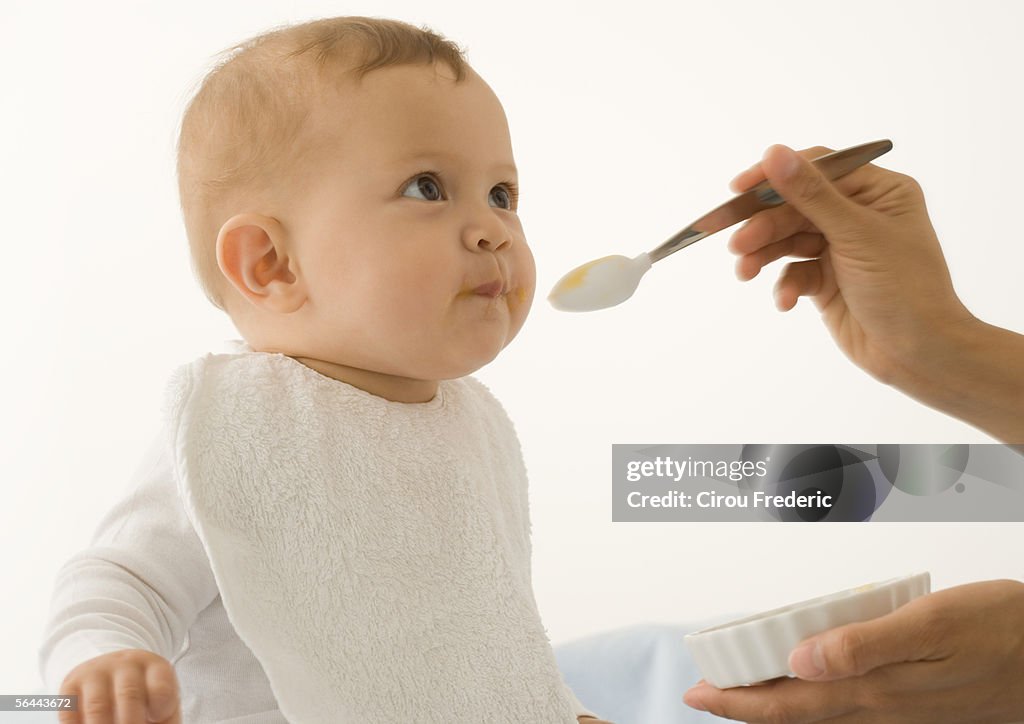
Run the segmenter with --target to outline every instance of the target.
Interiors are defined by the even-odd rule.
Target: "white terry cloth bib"
[[[532,593],[526,476],[517,438],[505,412],[482,384],[472,378],[441,382],[437,396],[428,403],[408,404],[388,401],[326,376],[282,354],[255,352],[239,339],[234,354],[208,354],[175,370],[168,384],[164,412],[174,424],[176,477],[183,504],[208,556],[229,620],[264,668],[283,715],[295,724],[391,724],[402,721],[576,723],[573,701],[558,669]]]

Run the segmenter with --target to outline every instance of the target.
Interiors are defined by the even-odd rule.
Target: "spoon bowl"
[[[548,297],[549,302],[557,309],[564,311],[591,311],[611,307],[619,304],[632,296],[644,274],[650,269],[652,262],[647,252],[634,258],[618,255],[606,256],[579,266],[562,277],[555,285]]]

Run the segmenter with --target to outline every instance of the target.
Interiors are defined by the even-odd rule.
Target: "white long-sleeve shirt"
[[[572,722],[587,711],[561,680],[532,595],[526,477],[515,431],[497,400],[473,377],[442,382],[434,401],[410,405],[391,402],[327,377],[282,354],[253,353],[244,343],[234,342],[237,354],[207,355],[176,370],[171,411],[137,469],[128,493],[102,519],[88,548],[72,557],[58,573],[38,665],[48,690],[57,692],[67,672],[86,659],[124,648],[145,649],[171,660],[179,680],[184,723],[278,724],[289,721],[415,721],[483,721],[470,712],[487,710],[487,721]],[[291,446],[270,456],[280,462],[297,449],[302,464],[274,468],[272,504],[281,504],[281,491],[303,491],[298,505],[326,492],[343,510],[344,530],[299,525],[319,546],[302,553],[305,564],[274,553],[298,535],[273,539],[273,525],[240,524],[230,531],[217,513],[236,519],[245,508],[225,512],[226,502],[240,498],[226,472],[248,459],[244,450],[232,459],[231,437],[236,431],[273,437],[248,442]],[[283,617],[257,626],[245,620],[273,610],[270,603],[298,612],[308,602],[316,621],[333,621],[304,660],[297,641],[307,632]],[[340,689],[330,715],[296,715],[307,697],[300,682],[327,672]],[[475,498],[455,517],[436,520],[438,497]],[[270,466],[250,460],[237,477],[253,489]],[[258,581],[260,573],[301,577],[278,592]],[[216,445],[197,454],[191,437],[217,437]],[[323,451],[325,468],[308,460]],[[541,684],[523,692],[523,678]],[[326,547],[330,562],[316,558]],[[471,536],[458,529],[465,518]],[[311,438],[306,449],[293,441]],[[332,585],[317,597],[325,579]],[[424,535],[441,537],[424,545]]]

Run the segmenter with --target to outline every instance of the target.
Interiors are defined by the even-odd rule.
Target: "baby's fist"
[[[58,719],[61,724],[146,724],[153,722],[161,724],[181,724],[180,702],[176,675],[170,662],[158,655],[142,649],[126,649],[97,656],[78,665],[67,674],[59,690],[60,695],[78,695],[78,712],[60,712]]]

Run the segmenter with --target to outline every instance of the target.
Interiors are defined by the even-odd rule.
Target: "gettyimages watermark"
[[[815,445],[776,444],[736,445],[639,445],[613,444],[612,506],[613,521],[800,522],[932,521],[937,522],[1024,522],[1024,447],[995,444]]]

